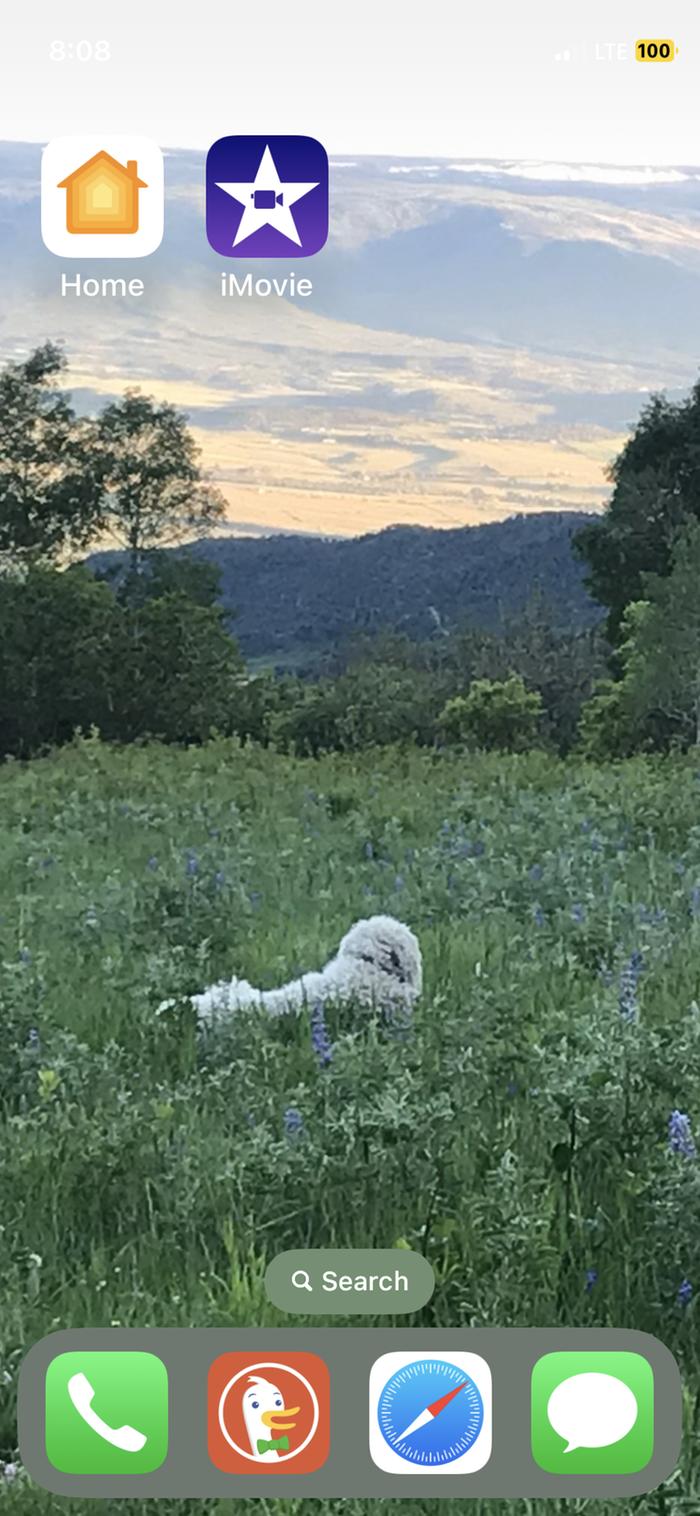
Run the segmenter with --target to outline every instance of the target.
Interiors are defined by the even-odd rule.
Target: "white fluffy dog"
[[[356,1003],[369,1009],[374,1008],[395,1014],[410,1013],[422,990],[422,961],[418,940],[408,927],[392,917],[377,915],[355,923],[343,938],[337,953],[320,971],[309,973],[276,989],[264,991],[236,978],[213,985],[202,993],[191,997],[201,1023],[212,1025],[242,1007],[259,1006],[274,1016],[295,1011],[319,1001]]]

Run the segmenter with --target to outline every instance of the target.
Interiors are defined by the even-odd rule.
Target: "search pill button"
[[[272,1303],[285,1312],[323,1315],[378,1314],[404,1314],[418,1310],[431,1298],[435,1285],[433,1269],[421,1254],[402,1248],[375,1249],[369,1248],[347,1249],[319,1248],[315,1249],[292,1249],[277,1255],[268,1265],[265,1276],[266,1293]]]

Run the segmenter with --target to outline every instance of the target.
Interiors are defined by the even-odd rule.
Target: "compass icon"
[[[391,1473],[465,1473],[484,1467],[491,1454],[492,1377],[487,1362],[474,1353],[414,1352],[395,1352],[384,1355],[374,1363],[370,1377],[370,1452],[375,1465]]]

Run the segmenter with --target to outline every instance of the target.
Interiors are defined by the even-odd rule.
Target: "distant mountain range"
[[[597,510],[608,495],[605,471],[653,388],[680,395],[696,378],[700,313],[700,173],[692,167],[630,170],[566,164],[371,158],[331,160],[331,238],[321,254],[309,260],[234,265],[239,275],[295,271],[313,279],[309,299],[221,299],[219,272],[232,264],[208,248],[204,225],[202,152],[166,151],[166,231],[161,249],[137,265],[145,286],[142,299],[102,301],[60,296],[60,273],[75,274],[78,264],[55,258],[41,245],[39,208],[39,144],[0,144],[0,357],[13,356],[48,336],[65,341],[76,406],[88,413],[133,383],[187,411],[208,468],[228,499],[227,532],[303,532],[350,537],[398,522],[450,528],[508,518],[516,513]],[[124,262],[80,260],[82,276],[124,273]]]
[[[591,516],[575,513],[541,513],[471,528],[440,530],[401,526],[349,540],[286,536],[205,540],[185,550],[215,563],[221,572],[221,597],[245,656],[288,664],[303,661],[356,633],[392,628],[419,640],[469,624],[496,631],[505,620],[523,610],[535,591],[541,596],[552,623],[561,628],[583,629],[602,615],[583,587],[583,569],[572,553],[571,537]],[[101,567],[119,560],[118,554],[99,554],[90,561]]]

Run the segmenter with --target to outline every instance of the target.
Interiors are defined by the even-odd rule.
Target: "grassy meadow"
[[[266,1301],[261,1284],[267,1260],[289,1245],[406,1245],[426,1251],[438,1278],[436,1294],[415,1325],[611,1325],[646,1329],[665,1340],[680,1360],[687,1388],[684,1463],[668,1487],[629,1508],[665,1516],[700,1511],[700,1476],[694,1466],[700,1398],[700,1173],[688,1129],[669,1143],[669,1117],[679,1109],[700,1134],[700,777],[697,758],[643,759],[602,767],[535,754],[514,758],[390,751],[303,761],[222,741],[185,752],[154,746],[112,750],[88,738],[52,757],[0,769],[0,1257],[0,1458],[15,1462],[15,1380],[22,1355],[39,1336],[63,1326],[275,1324],[283,1319]],[[426,990],[410,1026],[327,1010],[330,1051],[314,1047],[307,1018],[270,1023],[251,1012],[218,1038],[198,1039],[189,1005],[157,1017],[157,1004],[234,972],[267,987],[326,961],[353,919],[381,910],[399,916],[420,935]],[[0,1481],[0,1504],[10,1513],[100,1511],[103,1503],[59,1500],[33,1488],[21,1471]],[[234,1511],[244,1502],[125,1502],[124,1511]],[[474,1502],[474,1512],[544,1513],[554,1502]],[[322,1511],[366,1516],[372,1502],[323,1502]],[[276,1501],[275,1515],[312,1513],[319,1503]],[[560,1509],[619,1512],[621,1503],[569,1502]],[[447,1503],[392,1502],[410,1512],[449,1512]]]

